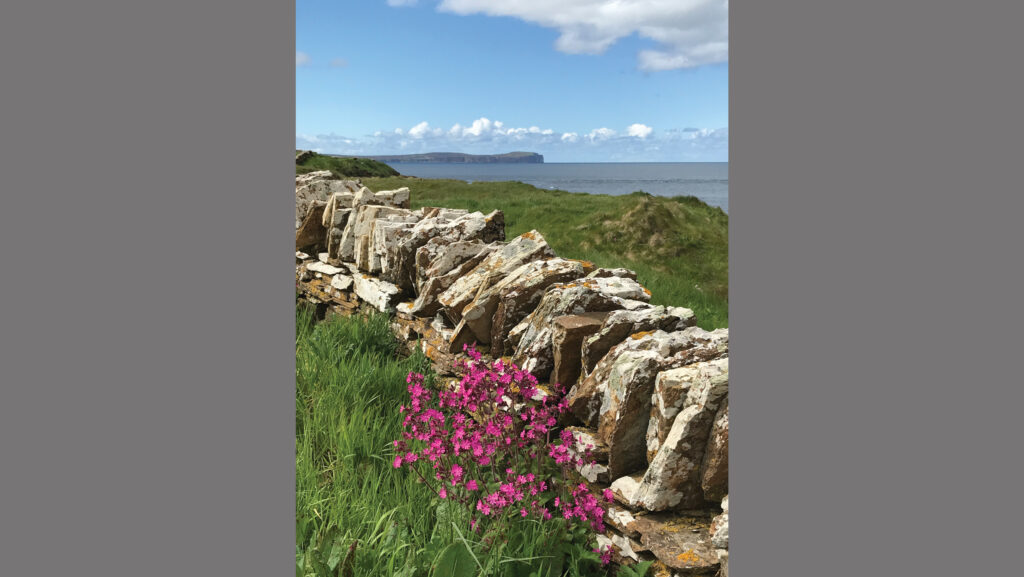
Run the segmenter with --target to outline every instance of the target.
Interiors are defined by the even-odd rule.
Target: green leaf
[[[474,577],[476,573],[476,564],[470,552],[464,543],[460,542],[456,542],[447,546],[438,556],[433,565],[431,573],[431,577]]]

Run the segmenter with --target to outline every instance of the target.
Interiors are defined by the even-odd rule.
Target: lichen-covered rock
[[[483,249],[485,243],[479,239],[450,242],[438,237],[433,237],[417,250],[415,258],[416,277],[415,286],[418,293],[423,291],[423,286],[430,280],[445,275],[465,262],[475,258]]]
[[[347,247],[343,245],[341,249],[341,260],[352,260],[361,271],[374,272],[372,268],[373,244],[373,230],[379,220],[384,220],[390,216],[396,216],[414,219],[418,218],[410,210],[376,205],[363,205],[355,209],[355,215],[350,220],[345,232],[346,237],[350,230],[353,241],[353,250],[351,258],[346,258],[345,251]]]
[[[587,374],[593,370],[599,360],[614,346],[620,343],[630,335],[640,332],[661,330],[671,332],[695,325],[695,318],[692,310],[680,307],[652,306],[635,310],[624,310],[612,312],[598,332],[584,341],[582,351],[583,373]]]
[[[309,205],[307,213],[296,233],[296,251],[308,250],[314,252],[326,244],[326,229],[322,223],[322,217],[326,203],[322,201],[314,201]]]
[[[383,312],[392,312],[400,300],[401,290],[392,284],[365,274],[357,274],[353,276],[354,291],[361,300]]]
[[[333,276],[330,284],[332,288],[341,291],[346,291],[350,290],[353,284],[353,280],[352,276],[341,274],[340,273]]]
[[[558,258],[550,258],[528,262],[511,271],[508,275],[488,287],[482,287],[473,300],[462,309],[462,323],[473,333],[473,337],[477,342],[486,344],[490,343],[492,331],[492,323],[499,300],[502,296],[514,291],[520,294],[541,294],[547,287],[557,283],[580,278],[589,270],[581,261]]]
[[[327,246],[327,252],[330,259],[335,262],[340,262],[340,250],[342,243],[344,232],[353,211],[349,208],[343,209],[335,209],[330,215],[329,222],[325,225],[327,238],[326,242]],[[328,213],[326,208],[324,214],[325,222],[327,219]]]
[[[728,353],[728,329],[718,329],[708,332],[697,327],[691,327],[671,333],[660,331],[635,333],[613,348],[598,363],[594,370],[571,389],[567,397],[570,409],[581,421],[589,426],[597,426],[597,420],[607,387],[605,386],[610,372],[620,356],[629,354],[636,351],[651,350],[658,352],[661,357],[678,356],[667,363],[661,370],[665,370],[690,364],[722,357]]]
[[[729,543],[729,515],[728,494],[722,499],[722,506],[723,512],[715,517],[712,522],[710,529],[711,537],[711,542],[714,547],[721,549],[728,549]]]
[[[709,519],[703,516],[654,514],[637,517],[634,525],[641,534],[640,543],[669,568],[683,575],[714,575],[719,569],[718,555],[711,543]]]
[[[728,391],[728,358],[705,364],[700,379],[690,387],[682,410],[675,418],[671,429],[643,477],[637,490],[634,502],[648,510],[659,511],[677,507],[684,508],[700,506],[705,502],[700,476],[700,468],[714,419],[720,403]],[[613,446],[610,457],[616,454]]]
[[[598,331],[605,319],[611,313],[605,312],[591,312],[578,315],[569,315],[555,318],[552,322],[553,331],[552,340],[553,358],[554,366],[551,379],[552,383],[560,383],[568,389],[575,385],[581,373],[581,346],[585,338]]]
[[[728,412],[728,395],[722,402],[715,417],[705,453],[701,476],[701,486],[706,500],[715,501],[726,496],[728,489],[728,441],[729,435]]]
[[[597,426],[600,439],[610,447],[609,467],[612,479],[637,470],[646,464],[646,435],[651,415],[652,396],[656,375],[663,371],[722,356],[727,353],[728,331],[724,329],[709,332],[697,327],[692,327],[671,333],[660,331],[632,335],[611,350],[598,364],[594,371],[571,389],[567,397],[570,410],[588,426]]]
[[[552,323],[556,317],[589,312],[603,312],[623,308],[627,301],[644,301],[649,299],[649,292],[634,280],[620,277],[602,277],[552,285],[548,289],[535,310],[510,332],[510,338],[517,342],[512,361],[541,380],[547,379],[554,367],[554,355],[552,347],[553,328]]]
[[[481,241],[462,241],[447,245],[450,250],[440,254],[426,268],[424,274],[425,280],[419,286],[419,292],[410,312],[417,317],[432,317],[440,311],[441,307],[438,297],[458,280],[466,275],[491,254],[502,247],[499,243],[485,244]],[[432,240],[418,251],[417,259],[423,251],[429,250]],[[443,241],[436,244],[443,247]]]
[[[384,205],[399,208],[409,208],[410,198],[410,191],[408,187],[403,187],[396,190],[388,191],[379,191],[374,194],[375,199]]]
[[[400,232],[395,243],[389,247],[387,279],[406,290],[414,289],[417,277],[416,262],[418,251],[432,239],[438,239],[438,243],[454,243],[460,241],[480,240],[483,244],[504,240],[504,217],[502,211],[495,211],[486,215],[479,212],[461,213],[436,209],[431,211],[419,211],[424,215],[416,225],[409,229]]]
[[[655,455],[667,436],[673,424],[675,417],[682,409],[692,386],[706,376],[709,365],[718,361],[708,361],[694,364],[661,372],[656,379],[652,399],[651,418],[646,437],[648,462],[652,461]]]
[[[299,226],[307,213],[310,205],[314,202],[323,202],[328,201],[329,197],[336,192],[341,192],[357,190],[359,185],[357,181],[343,180],[333,180],[330,171],[316,171],[303,175],[297,175],[296,180],[296,226]]]
[[[318,272],[327,275],[334,275],[343,271],[343,269],[318,261],[312,262],[306,265],[306,270],[313,272]]]
[[[371,248],[369,256],[369,270],[373,273],[378,273],[385,280],[390,279],[389,273],[394,273],[393,248],[397,241],[398,236],[404,231],[410,229],[420,218],[411,211],[407,214],[399,215],[392,215],[377,220],[373,227]]]
[[[635,271],[623,268],[616,268],[612,269],[606,268],[599,268],[587,275],[587,278],[603,278],[614,277],[629,278],[633,280],[637,280],[637,275]]]
[[[446,315],[454,322],[462,321],[462,311],[478,294],[505,278],[510,273],[524,264],[547,257],[555,257],[554,253],[540,233],[536,231],[530,231],[517,237],[489,255],[469,273],[458,279],[438,298]]]

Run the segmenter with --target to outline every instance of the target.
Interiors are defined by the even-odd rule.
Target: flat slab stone
[[[634,525],[641,534],[640,542],[668,567],[685,575],[714,575],[719,569],[718,555],[715,548],[711,545],[710,526],[710,519],[704,517],[680,515],[652,514],[637,517]]]
[[[318,272],[327,275],[334,275],[344,271],[343,269],[320,261],[312,262],[306,265],[306,270],[313,272]]]
[[[400,300],[401,290],[395,285],[364,274],[358,274],[353,276],[355,294],[364,302],[383,312],[392,312]]]
[[[551,380],[556,383],[560,383],[568,389],[575,385],[582,371],[581,346],[585,338],[599,331],[609,312],[589,312],[578,315],[569,315],[555,318],[552,322],[553,326],[552,345],[554,360],[554,366]]]
[[[728,439],[729,435],[728,412],[728,397],[726,397],[719,408],[714,421],[706,450],[701,475],[701,486],[706,500],[713,501],[726,498],[728,490],[728,459],[729,451]]]

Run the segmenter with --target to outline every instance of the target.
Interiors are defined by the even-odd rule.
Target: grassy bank
[[[364,158],[341,158],[314,154],[296,165],[296,174],[303,174],[314,171],[325,170],[330,170],[336,178],[350,177],[387,177],[400,175],[397,171],[384,163]]]
[[[408,186],[412,193],[412,207],[440,206],[488,212],[499,208],[505,213],[507,238],[512,238],[531,229],[538,229],[561,257],[589,260],[603,267],[625,267],[637,271],[640,282],[652,290],[652,303],[687,307],[695,310],[700,326],[708,330],[728,326],[728,214],[716,207],[712,207],[693,197],[657,197],[641,193],[615,196],[543,190],[520,182],[474,182],[396,177],[362,178],[362,182],[373,190],[385,190]]]
[[[435,523],[430,502],[432,497],[410,474],[392,469],[388,456],[391,441],[400,437],[399,406],[406,396],[406,374],[411,370],[426,371],[427,363],[423,357],[398,358],[396,341],[389,331],[385,317],[335,319],[314,324],[308,311],[297,310],[296,371],[296,508],[299,561],[307,575],[318,574],[309,547],[324,552],[324,564],[336,565],[352,544],[358,541],[351,562],[356,575],[398,576],[429,540]]]

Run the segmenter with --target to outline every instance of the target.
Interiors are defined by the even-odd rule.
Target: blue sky
[[[297,0],[296,83],[296,147],[340,154],[399,154],[444,151],[490,154],[521,150],[542,153],[548,162],[728,161],[727,0]]]

